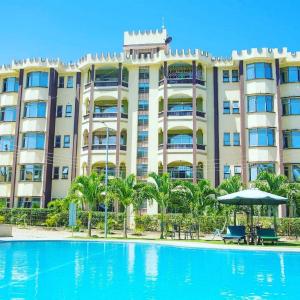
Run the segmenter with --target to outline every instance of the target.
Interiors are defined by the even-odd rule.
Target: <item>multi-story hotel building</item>
[[[221,59],[201,50],[171,51],[168,44],[166,28],[158,31],[140,32],[124,32],[124,51],[120,54],[86,55],[73,64],[64,64],[58,60],[44,59],[30,59],[15,61],[10,65],[0,67],[0,198],[11,207],[45,207],[51,199],[65,197],[71,182],[75,176],[105,169],[106,128],[109,127],[109,176],[124,176],[134,172],[139,180],[146,180],[148,172],[168,172],[171,177],[195,181],[202,178],[208,178],[217,186],[223,179],[238,173],[246,184],[254,180],[260,171],[266,169],[286,175],[293,181],[300,181],[300,52],[290,53],[285,49],[254,49],[238,52],[233,50],[231,59]],[[155,212],[156,208],[148,206],[148,213]]]

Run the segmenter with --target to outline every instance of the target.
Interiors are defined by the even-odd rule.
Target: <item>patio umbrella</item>
[[[217,198],[220,203],[234,205],[242,205],[251,206],[251,225],[253,225],[253,205],[271,205],[276,206],[282,204],[287,204],[287,198],[276,195],[259,190],[259,189],[254,188],[252,189],[248,189],[233,193],[222,196]],[[274,225],[276,228],[276,217],[274,213]]]
[[[219,202],[224,204],[239,205],[273,205],[286,204],[287,202],[287,198],[279,196],[259,190],[260,189],[248,189],[230,194],[225,195],[217,198]]]

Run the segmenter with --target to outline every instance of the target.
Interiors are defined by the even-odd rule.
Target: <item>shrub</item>
[[[5,217],[4,216],[0,216],[0,224],[4,224],[5,222]]]

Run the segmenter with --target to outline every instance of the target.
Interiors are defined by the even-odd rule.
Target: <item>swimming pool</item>
[[[185,248],[163,245],[138,243],[80,242],[48,241],[50,242],[8,242],[0,243],[0,299],[40,299],[125,299],[259,299],[294,299],[299,298],[300,269],[300,253],[256,251],[249,251]]]

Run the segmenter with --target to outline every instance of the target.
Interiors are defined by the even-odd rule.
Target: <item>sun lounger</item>
[[[257,235],[258,243],[262,242],[261,243],[263,246],[264,244],[264,242],[269,241],[273,243],[273,244],[277,242],[278,242],[279,238],[276,234],[275,230],[270,228],[269,229],[263,228],[259,229],[257,229]]]
[[[228,226],[227,229],[227,233],[223,236],[223,240],[225,244],[227,240],[237,240],[238,244],[239,244],[241,240],[244,240],[245,244],[246,242],[246,237],[245,226]]]

